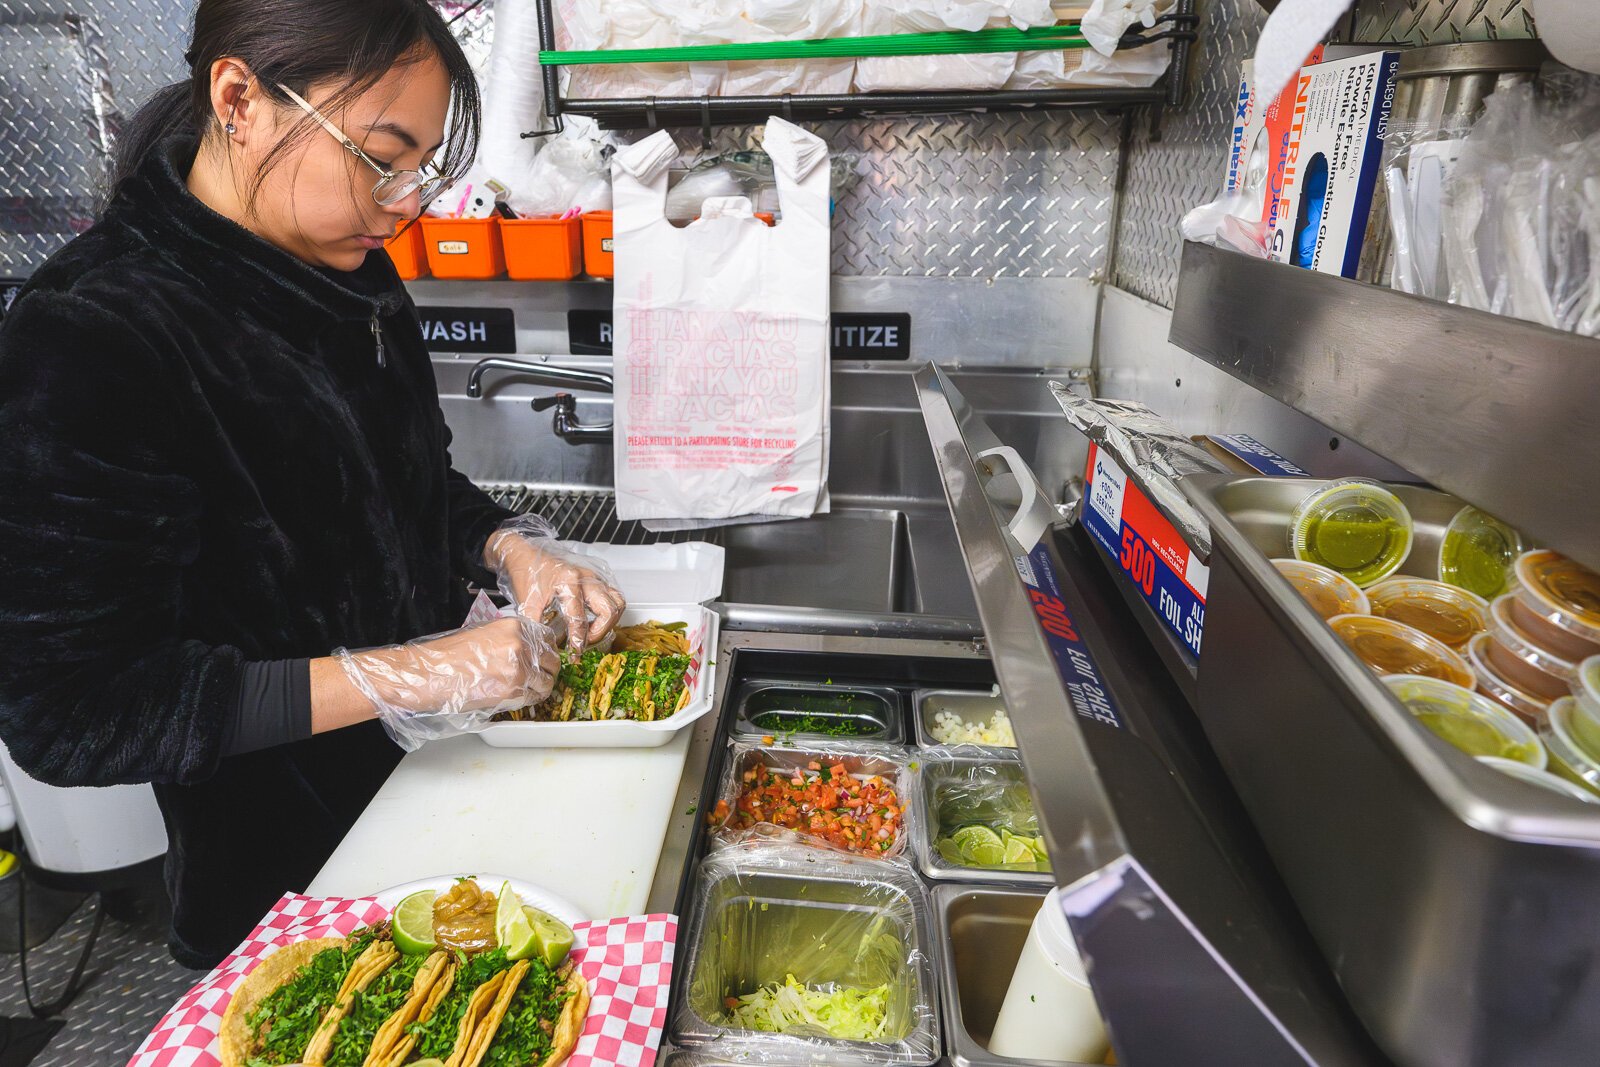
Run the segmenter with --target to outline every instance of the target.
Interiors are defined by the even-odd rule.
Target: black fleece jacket
[[[352,273],[314,269],[203,206],[184,187],[195,143],[174,139],[161,146],[116,193],[103,219],[36,271],[0,328],[0,739],[25,772],[66,787],[153,782],[170,837],[166,874],[174,908],[172,954],[190,966],[211,966],[237,945],[281,893],[306,886],[400,756],[375,722],[242,756],[222,757],[223,731],[238,701],[241,664],[397,642],[458,626],[467,607],[463,577],[486,581],[480,562],[485,537],[508,515],[449,465],[449,441],[417,315],[386,255],[374,252]]]

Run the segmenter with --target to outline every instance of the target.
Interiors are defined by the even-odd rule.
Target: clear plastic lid
[[[1518,687],[1496,671],[1488,658],[1487,644],[1491,639],[1487,633],[1476,635],[1468,644],[1466,654],[1480,691],[1496,700],[1529,721],[1539,721],[1549,702]]]
[[[1315,611],[1325,619],[1344,614],[1369,614],[1371,610],[1367,595],[1352,581],[1333,569],[1313,563],[1292,559],[1272,559],[1273,564]]]
[[[1450,522],[1440,543],[1438,569],[1441,580],[1487,599],[1497,596],[1514,580],[1514,566],[1524,547],[1523,539],[1515,529],[1486,513],[1469,505],[1461,509]]]
[[[1516,562],[1517,594],[1528,608],[1553,625],[1590,641],[1600,642],[1600,575],[1552,550],[1536,550],[1522,554]]]
[[[1572,693],[1576,699],[1589,705],[1596,717],[1600,717],[1600,654],[1588,658],[1578,664],[1574,672],[1571,684]]]
[[[1546,753],[1535,732],[1515,715],[1469,689],[1436,678],[1393,674],[1382,679],[1399,701],[1428,729],[1443,740],[1470,756],[1491,756],[1515,761],[1539,768],[1546,766]]]
[[[1575,682],[1578,675],[1577,666],[1572,662],[1545,649],[1517,626],[1512,614],[1514,594],[1505,594],[1490,604],[1488,631],[1505,650],[1532,667],[1571,682]]]
[[[1467,688],[1473,684],[1474,678],[1470,665],[1443,643],[1413,628],[1389,619],[1374,616],[1344,615],[1327,620],[1330,626],[1361,660],[1380,675],[1414,675],[1432,677]]]
[[[1413,536],[1413,520],[1401,500],[1381,484],[1363,479],[1348,479],[1332,482],[1304,498],[1291,516],[1290,550],[1296,559],[1330,567],[1365,588],[1395,573],[1410,553]]]
[[[1540,726],[1540,737],[1549,754],[1549,766],[1555,773],[1600,795],[1600,763],[1589,757],[1577,743],[1572,731],[1571,718],[1577,711],[1575,698],[1564,697],[1550,705],[1549,713]]]
[[[1600,805],[1600,796],[1574,784],[1546,770],[1541,770],[1520,762],[1491,756],[1478,756],[1477,761],[1506,775],[1538,787],[1585,803]]]
[[[1453,649],[1461,649],[1473,636],[1487,627],[1488,605],[1481,597],[1464,589],[1441,582],[1406,578],[1390,578],[1371,587],[1367,592],[1372,614],[1411,626],[1439,640]]]

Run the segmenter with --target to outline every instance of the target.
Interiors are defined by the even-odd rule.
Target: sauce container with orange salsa
[[[1417,675],[1436,678],[1470,689],[1476,682],[1470,665],[1457,653],[1433,637],[1393,620],[1376,616],[1344,615],[1327,620],[1329,625],[1359,659],[1380,675]]]
[[[1370,607],[1367,595],[1352,581],[1333,569],[1316,564],[1293,559],[1279,558],[1271,561],[1280,573],[1324,620],[1341,614],[1369,614]]]
[[[1394,620],[1426,633],[1452,648],[1459,651],[1475,634],[1486,629],[1488,605],[1482,598],[1466,590],[1441,582],[1410,578],[1392,578],[1371,586],[1366,592],[1373,615]]]
[[[1600,643],[1600,575],[1554,551],[1536,550],[1522,554],[1514,567],[1518,583],[1516,594],[1526,609],[1551,626],[1591,644]]]

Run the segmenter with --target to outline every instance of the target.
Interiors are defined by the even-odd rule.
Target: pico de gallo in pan
[[[708,818],[712,825],[741,831],[763,823],[789,829],[841,850],[866,855],[879,855],[889,852],[899,840],[904,827],[902,804],[893,787],[880,775],[853,777],[843,763],[826,764],[812,759],[805,768],[785,769],[759,763],[743,770],[741,788],[731,807],[726,799],[720,800]]]

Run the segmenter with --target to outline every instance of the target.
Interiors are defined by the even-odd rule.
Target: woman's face
[[[305,137],[267,173],[255,200],[251,227],[264,237],[310,264],[349,272],[360,267],[369,251],[378,248],[406,221],[419,215],[422,205],[416,192],[388,207],[378,205],[371,194],[380,175],[320,125],[313,124]],[[441,62],[433,54],[397,67],[342,109],[329,102],[339,93],[336,85],[312,85],[304,97],[378,164],[389,170],[416,170],[431,159],[442,144],[450,93],[449,78]],[[244,175],[254,174],[271,146],[310,117],[297,106],[261,102],[240,159]]]

